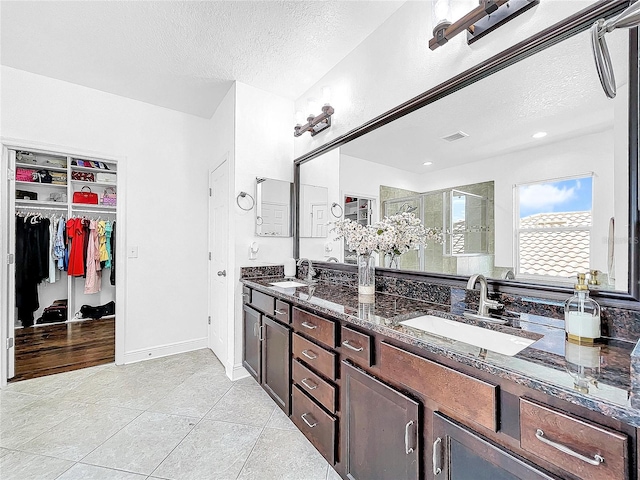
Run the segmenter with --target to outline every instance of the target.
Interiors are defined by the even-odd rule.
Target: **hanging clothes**
[[[87,251],[89,243],[89,238],[90,228],[89,230],[90,221],[89,219],[83,218],[81,221],[82,225],[84,245],[83,246],[83,277],[87,278],[86,277],[87,273]]]
[[[65,236],[66,222],[64,218],[65,217],[61,217],[58,222],[56,230],[56,233],[54,245],[54,253],[58,270],[65,270],[65,263],[66,247]]]
[[[112,225],[108,220],[105,225],[106,248],[108,256],[108,258],[106,261],[105,268],[112,268],[112,229]]]
[[[29,215],[25,216],[16,215],[16,244],[15,248],[16,262],[15,278],[16,282],[16,305],[18,318],[24,327],[28,327],[34,325],[34,312],[39,309],[38,284],[49,276],[50,219],[38,216]]]
[[[54,216],[54,219],[50,220],[49,229],[48,257],[48,283],[56,283],[56,260],[54,247],[56,235],[56,221]]]
[[[66,229],[68,238],[70,243],[68,267],[68,274],[74,276],[83,276],[85,268],[84,261],[84,245],[85,239],[84,235],[83,222],[83,218],[70,218],[66,223]]]
[[[112,225],[112,233],[110,238],[111,252],[111,268],[110,281],[111,285],[116,285],[116,222],[114,221]]]
[[[97,224],[98,225],[97,229],[99,246],[99,258],[103,269],[107,267],[107,265],[109,258],[109,253],[107,249],[107,244],[106,227],[107,221],[100,220]]]
[[[94,219],[89,222],[89,228],[88,243],[86,255],[87,260],[86,267],[86,278],[84,292],[86,294],[91,294],[98,293],[101,288],[101,268],[100,261],[99,244],[97,228],[97,223]]]

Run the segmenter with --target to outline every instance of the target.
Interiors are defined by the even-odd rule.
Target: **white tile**
[[[255,380],[255,378],[251,376],[247,376],[247,377],[241,379],[234,382],[234,385],[239,386],[248,386],[253,387],[262,388],[259,383]]]
[[[20,450],[70,460],[78,461],[91,452],[126,425],[142,413],[142,411],[98,405],[88,405],[81,408],[74,414],[62,422],[33,439],[20,446]]]
[[[197,423],[197,419],[149,412],[145,412],[113,436],[89,455],[82,460],[82,462],[105,467],[119,469],[142,474],[150,474],[174,448],[178,445]]]
[[[145,480],[147,476],[101,467],[77,463],[57,479],[60,480]]]
[[[13,412],[9,415],[3,415],[0,419],[0,446],[7,448],[16,448],[46,431],[63,421],[72,415],[82,404],[73,403],[46,397],[39,397],[36,401],[20,409]]]
[[[4,449],[5,448],[0,448],[0,458],[1,458],[6,455],[12,452],[12,450]]]
[[[73,462],[60,459],[30,454],[23,452],[13,451],[1,457],[0,458],[0,471],[2,480],[51,480],[55,479],[73,465]]]
[[[9,415],[18,410],[38,400],[39,396],[31,394],[27,394],[4,389],[0,391],[0,416]]]
[[[273,413],[266,426],[270,428],[276,428],[288,430],[296,430],[297,428],[293,422],[286,415],[280,408],[276,408]]]
[[[341,480],[341,478],[339,474],[329,465],[326,479],[329,480]]]
[[[213,420],[219,420],[236,423],[259,426],[264,426],[270,418],[276,406],[272,399],[261,389],[234,386],[227,393],[211,410],[205,418]]]
[[[193,480],[214,479],[218,480],[235,479],[255,444],[261,431],[260,427],[227,423],[215,421],[203,420],[152,474],[162,478],[181,480]],[[269,478],[263,476],[258,478]]]
[[[213,382],[190,377],[190,379],[179,385],[158,402],[151,406],[148,410],[157,412],[201,418],[205,416],[209,411],[225,394],[231,388],[232,382],[224,377],[218,377],[218,381]]]
[[[248,480],[257,478],[287,480],[326,480],[328,464],[322,456],[300,432],[269,428],[265,428],[244,466],[238,479],[244,479]]]

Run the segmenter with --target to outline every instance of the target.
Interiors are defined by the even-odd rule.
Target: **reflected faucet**
[[[474,290],[476,282],[480,282],[480,293],[479,306],[477,315],[481,317],[489,317],[489,308],[493,308],[495,309],[504,306],[496,300],[492,300],[488,298],[488,286],[486,278],[481,274],[476,274],[471,276],[466,287],[469,290]]]
[[[311,260],[310,260],[306,258],[300,258],[297,263],[297,266],[301,266],[303,262],[307,262],[308,263],[308,267],[306,279],[307,282],[313,282],[315,274],[316,274],[315,270],[313,268]]]
[[[340,261],[337,258],[332,256],[327,259],[327,262],[334,262],[338,263]]]

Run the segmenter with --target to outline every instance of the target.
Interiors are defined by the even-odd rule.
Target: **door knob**
[[[218,270],[217,275],[220,276],[226,277],[226,270],[221,270],[223,271],[219,271]]]

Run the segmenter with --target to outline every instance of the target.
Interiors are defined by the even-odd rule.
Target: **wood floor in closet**
[[[115,358],[115,319],[110,318],[24,328],[16,330],[15,341],[15,377],[9,381],[12,382],[114,362]]]

